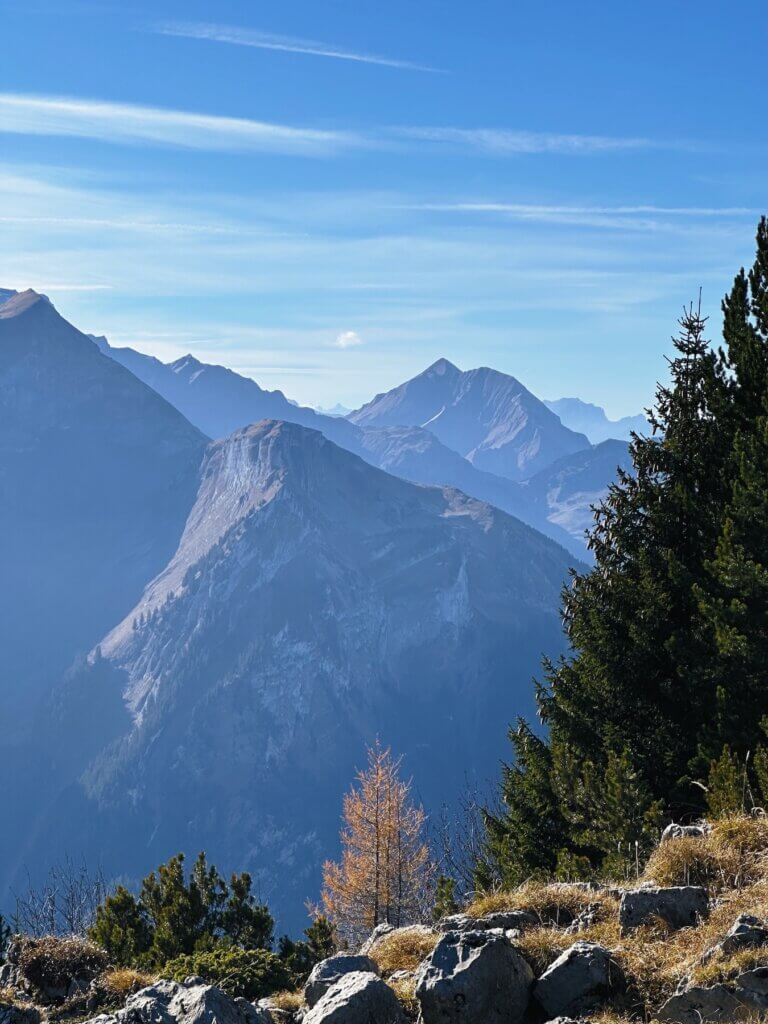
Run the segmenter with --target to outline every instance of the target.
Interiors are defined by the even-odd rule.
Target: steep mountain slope
[[[104,631],[135,602],[148,578],[160,569],[175,547],[196,490],[196,478],[206,439],[170,405],[124,369],[101,354],[95,344],[65,321],[45,298],[29,291],[12,296],[0,306],[0,641],[0,715],[20,715],[69,664],[78,651],[86,652]]]
[[[174,405],[189,419],[210,437],[223,437],[237,429],[266,418],[279,419],[319,430],[333,442],[358,455],[373,465],[417,483],[455,487],[472,496],[491,503],[516,516],[561,543],[579,559],[587,556],[581,537],[575,539],[556,523],[550,522],[539,504],[533,504],[515,482],[479,469],[462,456],[442,443],[431,430],[418,427],[359,427],[340,417],[320,414],[309,408],[298,406],[279,391],[265,391],[254,381],[225,368],[202,363],[188,355],[169,365],[130,348],[111,347],[105,338],[94,338],[102,351],[123,365]]]
[[[253,869],[287,925],[297,923],[305,898],[318,891],[317,865],[335,849],[341,795],[376,735],[407,756],[422,798],[433,810],[460,790],[468,772],[483,780],[495,774],[511,716],[532,710],[531,678],[544,651],[555,655],[562,647],[557,600],[570,560],[562,548],[502,512],[454,491],[416,486],[375,469],[313,431],[287,423],[263,422],[213,444],[204,463],[200,489],[175,556],[69,684],[76,694],[104,689],[123,693],[132,727],[55,800],[54,823],[71,851],[97,849],[107,869],[133,875],[179,848],[205,848],[218,862]]]
[[[601,407],[583,401],[577,398],[562,398],[557,400],[543,402],[546,406],[558,416],[563,424],[570,429],[581,432],[586,435],[594,445],[609,439],[623,440],[628,441],[632,432],[646,433],[649,427],[646,417],[641,414],[623,417],[612,422]]]
[[[593,525],[592,508],[606,496],[609,483],[616,478],[619,467],[629,472],[632,466],[627,443],[619,440],[607,440],[585,451],[576,453],[559,460],[523,484],[523,488],[531,505],[550,521],[569,533],[575,541],[583,541],[585,532]]]
[[[464,372],[445,359],[440,359],[421,374],[387,393],[381,394],[348,417],[350,421],[362,426],[387,426],[406,425],[426,427],[446,445],[463,455],[478,468],[516,480],[525,479],[562,456],[589,447],[586,436],[569,431],[550,410],[513,377],[485,367]]]

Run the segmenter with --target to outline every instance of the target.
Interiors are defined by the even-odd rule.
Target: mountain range
[[[591,506],[602,497],[616,467],[607,470],[603,484],[584,491],[561,491],[560,503],[567,498],[577,515],[563,518],[557,501],[547,504],[547,488],[533,500],[521,477],[524,471],[513,468],[511,479],[503,470],[505,463],[518,463],[546,474],[546,467],[570,452],[580,464],[593,458],[594,450],[585,436],[568,431],[548,409],[514,379],[493,371],[460,371],[446,360],[439,360],[421,375],[346,417],[324,415],[290,401],[282,392],[264,390],[254,381],[224,367],[206,364],[188,355],[168,364],[130,348],[111,347],[105,337],[93,337],[102,352],[119,362],[160,394],[210,438],[224,437],[238,428],[265,418],[280,419],[320,430],[326,437],[376,466],[418,483],[451,485],[511,513],[562,544],[577,558],[589,560],[583,525],[591,521]],[[493,428],[488,427],[484,443],[487,456],[473,461],[441,437],[431,414],[437,401],[448,402],[452,393],[456,398],[452,419],[456,431],[472,434],[472,410],[487,388],[495,396],[493,410],[482,414],[487,423],[496,418],[498,443],[505,453],[498,460],[499,472],[485,470],[481,464],[492,460]],[[401,413],[380,411],[399,406],[396,397],[411,394]],[[417,408],[415,398],[428,392],[431,401]],[[498,426],[505,411],[511,425]],[[626,462],[625,452],[618,462]]]
[[[285,925],[297,925],[305,899],[318,891],[317,865],[335,852],[341,796],[377,735],[405,755],[426,806],[434,811],[460,791],[466,778],[491,778],[506,750],[506,728],[516,715],[533,713],[532,679],[543,655],[562,651],[559,594],[575,555],[521,519],[536,519],[575,548],[585,522],[585,496],[600,497],[627,448],[618,441],[594,447],[566,427],[515,380],[489,371],[462,372],[441,360],[425,376],[451,379],[416,386],[405,407],[417,418],[414,396],[441,391],[454,407],[439,429],[454,442],[476,409],[480,425],[458,452],[433,432],[431,422],[379,422],[398,401],[383,396],[348,419],[322,416],[227,370],[186,358],[169,365],[78,332],[42,297],[27,291],[0,304],[0,498],[2,648],[0,757],[26,767],[4,797],[4,828],[0,834],[0,895],[47,869],[53,833],[61,851],[100,865],[109,876],[135,879],[175,851],[204,849],[225,867],[251,869]],[[493,460],[513,478],[482,467]]]
[[[647,418],[641,414],[623,417],[615,421],[610,420],[603,409],[596,405],[585,402],[577,398],[561,398],[543,403],[559,417],[562,423],[571,429],[585,434],[594,445],[610,439],[628,441],[633,433],[647,434],[649,427]]]

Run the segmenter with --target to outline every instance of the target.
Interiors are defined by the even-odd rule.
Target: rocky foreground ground
[[[44,1020],[88,1020],[92,1024],[400,1024],[417,1019],[425,1024],[537,1024],[572,1021],[654,1021],[676,1024],[768,1019],[768,820],[738,816],[709,825],[670,828],[642,874],[631,883],[529,882],[514,891],[488,895],[435,925],[398,928],[381,924],[359,950],[341,952],[316,965],[302,990],[252,1002],[232,996],[198,976],[179,981],[143,978],[134,972],[122,971],[122,987],[95,957],[66,972],[56,960],[55,946],[47,947],[50,963],[23,957],[25,939],[12,944],[8,963],[0,969],[0,1024],[39,1024]]]

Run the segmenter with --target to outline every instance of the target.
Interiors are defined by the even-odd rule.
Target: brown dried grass
[[[531,880],[514,890],[490,893],[476,898],[465,910],[470,916],[479,917],[492,913],[519,910],[535,914],[543,923],[567,924],[582,911],[590,907],[609,914],[617,911],[618,901],[616,897],[603,890],[593,890],[570,883],[548,883]]]
[[[423,960],[433,951],[440,937],[437,933],[424,926],[416,925],[397,929],[384,935],[376,941],[370,951],[371,958],[375,960],[384,978],[400,970],[415,971]]]
[[[272,994],[269,998],[269,1004],[277,1009],[293,1012],[300,1010],[304,1005],[304,1000],[302,990],[285,990]]]
[[[98,980],[108,996],[123,1000],[134,993],[152,984],[155,980],[155,976],[130,968],[119,968],[106,971]]]

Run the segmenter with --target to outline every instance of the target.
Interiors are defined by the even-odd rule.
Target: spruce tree
[[[558,852],[567,840],[566,824],[560,810],[554,786],[551,749],[543,740],[535,734],[521,718],[510,734],[515,757],[513,763],[503,767],[501,789],[503,813],[485,811],[483,816],[486,833],[484,855],[476,867],[476,882],[481,889],[490,889],[495,885],[514,886],[533,874],[548,875],[554,872],[558,858]]]
[[[539,712],[549,734],[545,741],[521,724],[512,736],[517,760],[503,776],[504,814],[487,816],[487,861],[496,864],[502,882],[512,885],[533,873],[571,876],[585,867],[628,870],[627,858],[646,845],[662,814],[680,815],[701,810],[705,796],[688,775],[712,704],[712,638],[702,610],[702,598],[712,587],[708,565],[716,550],[729,474],[730,443],[720,423],[728,395],[722,361],[704,338],[705,320],[693,306],[681,318],[668,385],[658,387],[649,436],[634,435],[630,445],[633,471],[621,472],[598,511],[590,542],[596,564],[589,573],[575,574],[563,594],[564,624],[572,653],[555,664],[546,663],[546,681],[536,689]],[[622,864],[615,863],[615,850],[624,850]]]
[[[714,698],[711,716],[701,739],[699,765],[702,773],[708,761],[718,757],[725,746],[743,758],[763,739],[761,721],[768,711],[768,683],[765,676],[768,663],[768,223],[763,217],[757,233],[757,256],[748,276],[742,269],[723,304],[725,351],[723,355],[732,400],[729,411],[733,436],[732,467],[733,481],[714,558],[709,566],[713,578],[708,591],[701,594],[701,603],[715,637],[717,656],[714,666]]]
[[[715,550],[723,498],[724,463],[728,454],[715,414],[722,404],[723,380],[717,358],[704,338],[705,321],[693,307],[684,313],[670,366],[670,385],[658,387],[651,437],[635,436],[630,445],[633,473],[622,472],[598,512],[591,542],[596,561],[593,571],[576,577],[564,593],[565,624],[573,655],[548,668],[547,684],[539,688],[538,699],[542,716],[550,731],[556,784],[572,838],[595,816],[595,799],[588,780],[605,774],[612,754],[628,759],[644,798],[643,815],[661,799],[675,814],[695,809],[702,800],[686,775],[708,713],[709,637],[701,621],[698,595],[707,589],[706,563]],[[637,820],[638,807],[628,806],[625,813]]]

